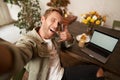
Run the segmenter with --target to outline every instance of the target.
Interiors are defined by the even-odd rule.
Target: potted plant
[[[47,3],[47,6],[53,7],[57,7],[62,9],[64,16],[67,17],[67,7],[69,3],[70,5],[70,1],[68,0],[51,0],[51,1]]]
[[[40,26],[41,21],[40,23],[41,13],[41,8],[39,4],[39,0],[3,0],[6,2],[11,4],[15,4],[19,6],[20,8],[20,10],[17,15],[18,18],[16,22],[15,21],[15,26],[16,26],[21,29],[25,29],[27,31],[31,30],[35,27]]]
[[[40,23],[41,15],[41,10],[38,0],[26,0],[22,2],[21,3],[21,7],[22,5],[21,10],[18,14],[18,21],[14,24],[21,29],[25,28],[27,32],[28,31],[31,30],[35,27],[40,26],[41,21]]]
[[[69,3],[70,5],[70,1],[68,0],[52,0],[46,4],[51,7],[67,7],[68,5]]]
[[[16,4],[19,5],[19,1],[22,1],[20,0],[4,0],[4,2],[12,4]]]

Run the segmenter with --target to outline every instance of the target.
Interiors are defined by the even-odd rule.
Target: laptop
[[[112,36],[103,32],[96,30],[94,30],[93,34],[90,40],[85,47],[81,49],[82,51],[91,57],[94,58],[99,61],[103,63],[106,63],[109,58],[110,55],[113,54],[114,51],[117,43],[118,42],[118,38]]]

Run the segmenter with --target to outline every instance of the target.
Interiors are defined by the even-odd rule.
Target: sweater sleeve
[[[28,61],[30,61],[33,55],[33,50],[32,52],[33,45],[29,42],[22,42],[20,41],[16,43],[16,45],[11,43],[4,40],[0,40],[0,44],[1,46],[5,46],[6,50],[8,50],[11,55],[12,53],[13,62],[12,69],[10,71],[11,75],[12,73],[16,73],[20,71]],[[3,51],[2,53],[4,53]]]

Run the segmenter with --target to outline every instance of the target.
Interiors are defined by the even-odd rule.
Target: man
[[[67,68],[65,71],[64,69],[61,65],[59,54],[61,53],[60,49],[61,47],[61,43],[64,43],[62,42],[67,41],[68,44],[71,45],[73,41],[73,39],[67,28],[67,26],[68,24],[63,22],[62,11],[59,9],[55,8],[51,8],[47,10],[46,10],[45,14],[41,17],[41,22],[42,22],[41,26],[36,28],[29,32],[24,36],[21,37],[19,41],[17,41],[15,45],[12,44],[3,40],[0,40],[0,49],[2,49],[0,52],[0,66],[2,66],[0,70],[1,74],[6,73],[8,74],[6,75],[13,75],[18,72],[25,67],[25,68],[29,75],[28,78],[30,80],[59,80],[68,79],[66,78],[67,76],[69,71],[69,69],[67,73]],[[96,67],[96,68],[93,72],[97,73],[98,67]],[[95,76],[96,78],[96,75]]]

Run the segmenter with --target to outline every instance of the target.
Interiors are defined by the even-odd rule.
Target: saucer
[[[82,36],[82,34],[78,35],[76,37],[77,42],[78,40],[79,42]],[[89,42],[90,41],[90,37],[88,36],[86,36],[86,42]]]

